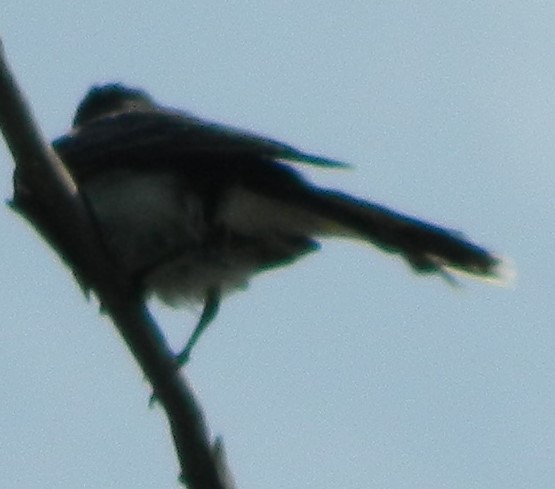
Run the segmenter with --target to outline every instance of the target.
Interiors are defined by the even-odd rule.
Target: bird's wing
[[[103,160],[100,156],[106,152],[130,156],[154,152],[163,157],[167,154],[175,162],[180,161],[179,156],[190,161],[187,156],[200,157],[204,160],[216,159],[220,156],[227,158],[246,157],[268,160],[278,160],[311,165],[328,168],[343,168],[349,166],[339,161],[302,152],[289,145],[270,139],[223,125],[202,120],[181,112],[169,111],[148,111],[144,112],[127,112],[96,119],[88,124],[54,141],[54,147],[62,156],[66,156],[71,167],[72,155],[79,154],[81,165],[88,161],[94,165]]]
[[[187,121],[186,127],[190,134],[192,146],[199,144],[205,150],[213,146],[220,147],[222,152],[244,152],[259,156],[264,156],[282,160],[330,168],[346,168],[350,165],[338,160],[302,152],[291,146],[272,139],[224,125],[186,116],[183,120]]]

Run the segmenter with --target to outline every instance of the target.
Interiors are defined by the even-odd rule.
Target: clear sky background
[[[549,489],[555,487],[555,326],[554,322],[555,154],[555,3],[536,1],[315,1],[104,1],[88,2],[4,0],[1,7],[0,32],[13,67],[47,136],[53,139],[67,130],[76,105],[92,83],[116,80],[143,87],[162,102],[289,142],[303,149],[353,163],[354,171],[310,172],[315,181],[367,197],[458,230],[512,259],[519,272],[513,288],[498,288],[468,281],[458,290],[437,279],[416,276],[401,262],[367,247],[345,242],[326,242],[322,251],[295,266],[255,278],[249,291],[230,297],[195,351],[188,373],[205,409],[212,432],[223,436],[239,488],[400,489]],[[0,208],[0,315],[0,488],[176,488],[178,469],[163,412],[147,407],[149,389],[113,327],[83,297],[66,269],[25,223],[4,206]],[[153,305],[174,347],[181,347],[196,319],[194,310],[173,311]],[[0,196],[10,199],[12,160],[3,142],[0,146]]]

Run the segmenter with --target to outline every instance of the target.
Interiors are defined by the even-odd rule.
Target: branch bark
[[[41,133],[6,61],[3,45],[0,39],[0,126],[14,159],[17,171],[24,174],[31,193],[42,208],[48,222],[37,220],[16,206],[16,210],[29,220],[41,235],[51,240],[53,228],[58,242],[49,242],[62,256],[65,261],[71,263],[77,277],[98,296],[104,312],[111,317],[115,326],[153,387],[155,395],[166,411],[182,473],[180,479],[191,489],[233,489],[234,485],[225,464],[220,442],[211,443],[202,411],[186,379],[179,373],[174,357],[157,325],[131,282],[116,269],[105,253],[103,245],[77,187],[63,163]]]

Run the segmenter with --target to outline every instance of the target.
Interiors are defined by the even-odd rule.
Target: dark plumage
[[[328,236],[344,236],[366,241],[386,252],[402,255],[415,271],[422,273],[439,273],[447,278],[452,270],[487,279],[499,279],[500,259],[487,250],[470,242],[459,233],[403,215],[376,204],[337,191],[318,188],[305,180],[292,164],[298,163],[327,167],[346,166],[337,161],[303,153],[288,145],[200,119],[183,112],[157,105],[145,92],[115,84],[92,88],[77,110],[72,131],[54,142],[54,147],[73,174],[90,206],[108,249],[119,266],[134,277],[145,293],[154,293],[170,304],[186,300],[202,300],[207,304],[198,329],[205,327],[215,314],[221,295],[227,291],[245,287],[251,274],[288,264],[319,247],[317,238]],[[196,337],[189,344],[184,359]]]

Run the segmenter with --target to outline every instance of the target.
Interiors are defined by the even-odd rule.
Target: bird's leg
[[[184,348],[176,357],[176,362],[180,368],[187,363],[193,348],[202,334],[208,326],[215,318],[219,310],[221,296],[219,287],[212,287],[208,289],[205,299],[203,310],[200,318],[193,332],[189,338]]]
[[[203,332],[216,316],[219,309],[221,296],[220,293],[220,289],[216,287],[211,287],[207,292],[202,313],[200,318],[193,332],[189,338],[183,350],[176,356],[175,360],[178,368],[183,367],[188,361],[192,350]],[[150,397],[148,405],[152,408],[157,401],[157,396],[153,393]]]

